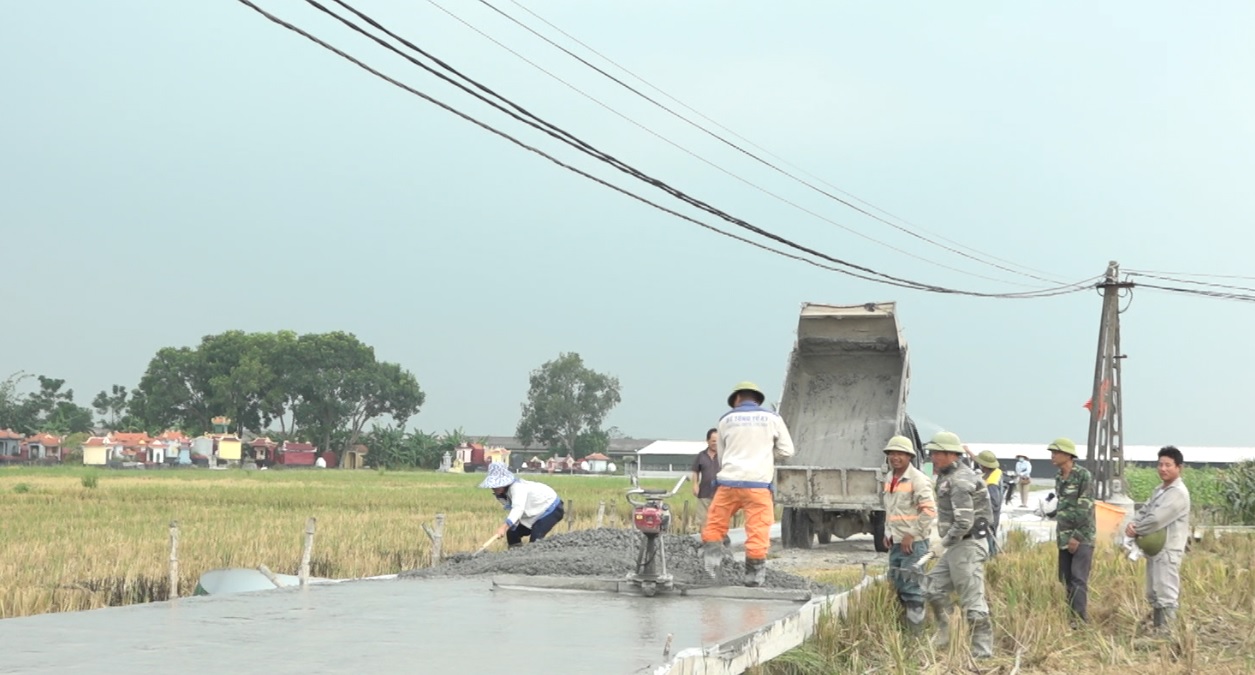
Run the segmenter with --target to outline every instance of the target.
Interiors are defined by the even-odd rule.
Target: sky
[[[369,74],[234,1],[62,0],[7,4],[0,22],[0,78],[7,89],[0,123],[0,240],[9,270],[0,276],[0,373],[27,371],[66,379],[82,405],[114,383],[134,387],[155,351],[228,330],[349,331],[416,375],[428,397],[412,428],[513,434],[532,370],[563,352],[577,351],[591,368],[619,377],[623,400],[606,421],[633,438],[702,439],[735,382],[749,379],[778,399],[801,304],[895,301],[911,356],[910,412],[927,432],[945,427],[974,442],[1046,443],[1059,435],[1085,439],[1101,301],[1094,290],[1041,299],[982,299],[902,289],[827,271],[728,239],[595,184]],[[1052,285],[981,261],[1067,283],[1101,275],[1111,259],[1127,270],[1248,275],[1255,205],[1255,6],[1235,0],[1189,9],[1167,2],[834,3],[494,1],[486,2],[359,0],[354,6],[464,73],[608,154],[761,228],[859,266],[936,285],[985,292],[1016,292]],[[1135,288],[1123,317],[1125,441],[1139,444],[1244,445],[1255,364],[1240,346],[1255,327],[1255,309],[1246,303]],[[713,224],[727,225],[505,116],[326,17],[302,0],[255,1],[406,84],[612,183]],[[964,247],[974,261],[865,216],[731,148],[701,126],[826,190],[839,189],[884,210],[905,230]],[[507,20],[506,13],[697,123],[682,121]],[[542,23],[524,6],[641,78],[643,83]],[[564,85],[440,10],[440,6],[571,85]],[[1191,278],[1255,288],[1255,279]]]

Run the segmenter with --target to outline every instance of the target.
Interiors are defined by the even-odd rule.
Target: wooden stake
[[[278,588],[284,588],[283,584],[279,581],[277,577],[265,564],[258,566],[258,570],[265,576]]]
[[[596,521],[596,528],[601,529],[603,526],[603,522],[605,514],[605,509],[606,505],[604,500],[599,501],[597,516]]]
[[[300,581],[300,586],[303,588],[307,586],[310,573],[310,564],[312,549],[316,526],[316,518],[311,517],[306,521],[303,551],[299,573]]]
[[[441,513],[437,513],[435,517],[435,525],[434,529],[428,526],[424,523],[422,527],[425,533],[429,538],[432,544],[431,551],[430,566],[437,566],[442,559],[443,532],[445,520],[445,514]]]
[[[564,509],[565,515],[565,519],[567,523],[567,532],[571,531],[574,518],[573,501],[572,499],[567,499]]]
[[[169,528],[170,543],[169,564],[169,597],[172,599],[179,597],[179,564],[177,554],[179,532],[177,520],[170,521]]]
[[[689,533],[691,524],[690,506],[690,502],[685,501],[682,508],[681,529],[682,533]]]

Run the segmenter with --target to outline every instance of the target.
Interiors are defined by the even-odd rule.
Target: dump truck
[[[783,507],[781,537],[784,548],[810,548],[815,540],[824,543],[862,533],[872,533],[877,551],[884,552],[885,515],[879,491],[889,469],[882,450],[893,435],[907,435],[921,448],[919,436],[906,411],[909,376],[907,346],[901,334],[893,301],[845,306],[803,303],[778,412],[790,430],[796,453],[776,467],[775,502]]]

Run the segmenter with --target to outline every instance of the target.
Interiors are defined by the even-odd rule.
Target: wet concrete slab
[[[729,641],[797,611],[797,603],[701,597],[641,597],[576,591],[518,591],[493,588],[490,578],[458,579],[354,581],[339,584],[204,597],[83,612],[49,614],[0,621],[0,673],[119,674],[267,672],[271,675],[321,673],[452,673],[468,671],[481,675],[532,673],[628,674],[650,672],[681,650]],[[668,636],[672,635],[670,656],[664,654]]]

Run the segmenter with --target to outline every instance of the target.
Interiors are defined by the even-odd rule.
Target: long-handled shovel
[[[502,536],[496,533],[493,537],[488,540],[476,551],[472,555],[472,557],[476,557],[487,549],[491,545]]]

